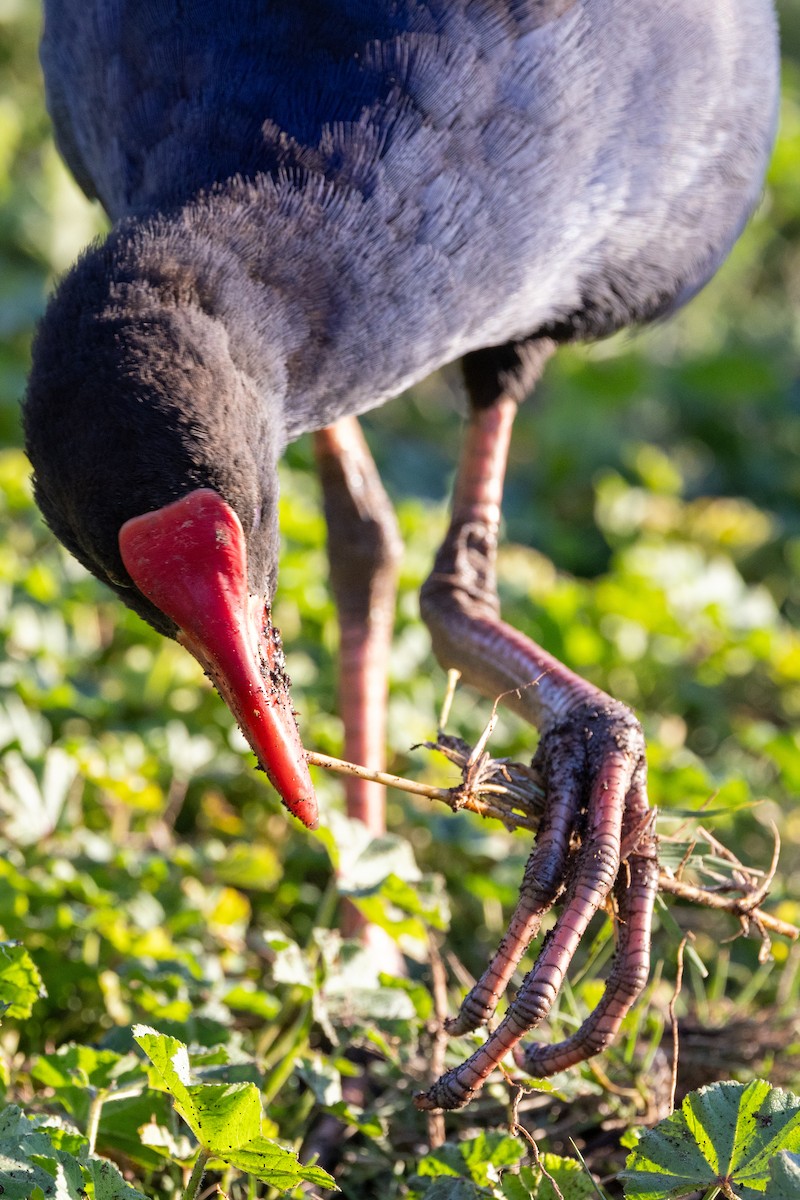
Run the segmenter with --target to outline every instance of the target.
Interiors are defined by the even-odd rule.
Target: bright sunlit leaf
[[[621,1175],[627,1200],[660,1200],[718,1187],[745,1200],[794,1200],[795,1193],[782,1193],[771,1174],[777,1156],[782,1152],[797,1153],[800,1149],[800,1097],[771,1087],[765,1080],[755,1080],[747,1086],[732,1082],[714,1084],[687,1095],[680,1109],[643,1135]],[[795,1164],[790,1161],[783,1164],[784,1181],[791,1179]]]

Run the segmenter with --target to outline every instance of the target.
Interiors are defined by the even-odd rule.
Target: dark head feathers
[[[275,564],[268,534],[275,540],[275,463],[284,443],[280,404],[276,402],[271,416],[231,337],[224,319],[224,305],[210,272],[191,266],[141,229],[117,232],[106,244],[89,249],[65,278],[50,303],[36,336],[24,415],[26,446],[33,466],[37,501],[53,531],[86,567],[112,586],[145,618],[165,632],[164,619],[148,602],[132,593],[117,542],[120,527],[129,518],[157,509],[198,487],[214,487],[237,512],[246,534],[255,534],[249,557],[254,590],[274,587]]]

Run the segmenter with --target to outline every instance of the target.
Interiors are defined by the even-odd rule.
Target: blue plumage
[[[441,364],[478,348],[536,335],[564,339],[600,335],[665,312],[702,286],[731,245],[757,198],[774,128],[777,80],[774,17],[769,0],[662,0],[412,0],[239,3],[233,16],[223,4],[152,0],[47,0],[42,51],[48,99],[61,149],[84,188],[100,198],[116,225],[106,245],[89,251],[56,293],[39,334],[26,409],[26,430],[42,508],[59,536],[101,577],[125,580],[115,538],[122,521],[206,481],[241,506],[243,524],[274,503],[274,463],[288,438],[385,401]],[[274,581],[276,549],[253,552],[261,577]],[[128,589],[126,599],[163,627],[157,616]],[[126,464],[111,460],[105,448],[126,446]]]

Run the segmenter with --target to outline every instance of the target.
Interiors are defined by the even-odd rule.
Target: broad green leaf
[[[135,1137],[140,1141],[139,1152],[143,1146],[155,1151],[155,1160],[157,1164],[162,1159],[169,1159],[184,1164],[189,1164],[194,1160],[196,1153],[196,1142],[187,1134],[174,1132],[168,1124],[160,1124],[152,1119],[133,1129]],[[141,1156],[138,1161],[142,1161]]]
[[[227,1162],[281,1190],[288,1190],[303,1182],[309,1182],[324,1188],[336,1188],[335,1182],[327,1172],[315,1166],[303,1167],[293,1152],[284,1148],[270,1139],[260,1136],[224,1156]]]
[[[770,1170],[770,1181],[765,1194],[767,1200],[800,1200],[800,1154],[782,1151],[773,1158]]]
[[[93,1183],[95,1200],[147,1200],[143,1193],[130,1186],[113,1163],[104,1159],[92,1158],[90,1162],[90,1170]]]
[[[359,828],[354,828],[358,823],[337,818],[334,829],[340,836],[340,872],[339,887],[342,893],[351,896],[375,891],[392,875],[407,883],[417,883],[421,878],[421,873],[416,863],[412,847],[405,839],[395,835],[372,837],[363,825]]]
[[[85,1181],[83,1172],[80,1165],[73,1159],[65,1155],[60,1155],[58,1160],[52,1163],[52,1168],[44,1166],[51,1178],[50,1187],[44,1189],[47,1200],[84,1200],[86,1193],[84,1185]]]
[[[425,941],[428,926],[443,932],[449,927],[450,919],[449,903],[440,876],[427,876],[417,881],[406,881],[394,873],[390,873],[373,888],[360,891],[344,892],[367,919],[385,930],[396,939],[405,936],[417,941]]]
[[[430,992],[420,984],[408,979],[386,974],[381,972],[379,976],[379,981],[382,986],[388,989],[393,989],[404,992],[412,1002],[416,1016],[422,1021],[428,1021],[433,1014],[433,999]]]
[[[28,1200],[38,1187],[49,1200],[84,1200],[84,1178],[82,1166],[72,1154],[59,1147],[63,1143],[69,1144],[82,1155],[87,1142],[54,1117],[28,1119],[17,1106],[9,1106],[0,1113],[0,1187],[3,1196],[15,1200]]]
[[[191,1083],[191,1071],[187,1046],[177,1038],[162,1034],[147,1026],[137,1025],[133,1027],[133,1036],[150,1060],[163,1088],[171,1093],[179,1105],[191,1108],[191,1101],[189,1090]]]
[[[345,1126],[352,1126],[369,1138],[376,1139],[385,1135],[386,1130],[380,1120],[374,1115],[340,1101],[335,1104],[325,1106],[325,1110],[335,1116]]]
[[[31,1162],[23,1153],[21,1149],[7,1155],[0,1149],[0,1185],[4,1199],[13,1200],[29,1200],[36,1187],[49,1190],[52,1184],[52,1176],[47,1171]]]
[[[70,1043],[60,1047],[55,1053],[38,1056],[32,1068],[32,1076],[47,1087],[59,1088],[78,1085],[98,1089],[106,1089],[116,1086],[122,1081],[128,1082],[136,1077],[143,1078],[141,1063],[133,1054],[122,1055],[112,1051],[74,1043]]]
[[[265,1022],[272,1022],[279,1015],[281,1008],[281,1003],[275,995],[258,989],[254,984],[247,981],[232,988],[224,997],[225,1002],[233,1011],[250,1013]]]
[[[446,1143],[432,1151],[417,1164],[417,1171],[420,1176],[436,1177],[443,1175],[455,1177],[463,1176],[468,1172],[460,1146],[451,1142]]]
[[[53,1180],[61,1158],[65,1160],[73,1156],[60,1148],[61,1134],[66,1132],[71,1135],[67,1143],[78,1151],[87,1143],[56,1117],[34,1117],[31,1121],[15,1103],[0,1111],[0,1187],[6,1189],[1,1194],[15,1200],[28,1198],[35,1187],[42,1187],[46,1194],[53,1186]],[[52,1170],[48,1171],[48,1164],[52,1165]]]
[[[147,1087],[138,1095],[108,1101],[103,1105],[98,1136],[98,1146],[104,1154],[122,1155],[129,1162],[151,1171],[163,1164],[165,1154],[155,1145],[151,1145],[140,1131],[152,1121],[158,1126],[175,1125],[172,1119],[173,1107],[168,1093]],[[178,1162],[185,1163],[192,1161],[196,1151],[195,1143],[185,1126],[180,1126],[180,1135],[177,1126],[172,1132],[170,1147],[171,1156]]]
[[[545,1152],[540,1159],[544,1171],[535,1165],[521,1167],[519,1174],[504,1173],[500,1184],[505,1200],[558,1200],[558,1194],[553,1185],[551,1178],[564,1200],[595,1200],[597,1193],[594,1182],[580,1163],[573,1159]]]
[[[39,1056],[32,1065],[31,1075],[38,1083],[54,1089],[59,1103],[82,1127],[85,1123],[91,1102],[97,1092],[104,1091],[135,1081],[144,1085],[145,1079],[142,1064],[133,1054],[124,1055],[83,1045],[67,1044],[52,1054]]]
[[[307,959],[299,945],[280,931],[262,931],[261,936],[273,955],[271,967],[272,978],[277,983],[283,983],[303,987],[309,991],[313,990],[314,983]]]
[[[0,942],[0,1015],[18,1019],[25,1019],[31,1016],[34,1003],[47,995],[39,972],[28,952],[19,942]]]
[[[224,1158],[233,1149],[251,1141],[261,1133],[261,1100],[257,1087],[251,1083],[229,1084],[193,1084],[187,1047],[176,1038],[161,1034],[145,1026],[135,1026],[134,1038],[149,1057],[163,1086],[175,1099],[178,1110],[203,1146]]]
[[[526,1153],[526,1148],[521,1139],[495,1132],[481,1132],[473,1139],[460,1143],[459,1148],[471,1176],[477,1183],[488,1184],[497,1180],[499,1170],[519,1163]]]
[[[328,1188],[335,1186],[333,1179],[320,1168],[302,1166],[294,1153],[261,1134],[262,1108],[260,1092],[254,1083],[224,1084],[193,1084],[187,1047],[176,1038],[160,1034],[148,1027],[135,1026],[134,1037],[150,1059],[163,1086],[173,1096],[178,1110],[203,1146],[225,1162],[251,1174],[280,1189],[287,1190],[306,1180]]]
[[[187,1089],[187,1101],[179,1105],[180,1110],[200,1142],[225,1158],[230,1150],[248,1143],[260,1130],[262,1107],[258,1088],[252,1083],[235,1083],[231,1084],[198,1084]]]
[[[328,1107],[338,1104],[342,1101],[342,1086],[340,1073],[333,1065],[318,1054],[314,1056],[302,1056],[296,1065],[296,1072],[312,1092],[316,1101],[320,1105]]]
[[[318,1020],[325,1019],[320,1009],[323,1004],[327,1015],[336,1017],[350,1026],[355,1021],[374,1026],[376,1021],[412,1021],[416,1014],[414,1002],[408,991],[391,976],[384,977],[382,971],[385,955],[348,941],[339,945],[339,953],[330,960],[323,983],[314,994],[315,1014]]]
[[[502,1194],[505,1200],[531,1200],[531,1191],[521,1174],[512,1174],[508,1171],[503,1177],[501,1183]]]
[[[489,1189],[481,1187],[468,1178],[441,1176],[436,1178],[421,1192],[417,1193],[421,1200],[491,1200],[493,1194]]]
[[[488,1131],[455,1144],[448,1142],[434,1150],[420,1161],[417,1168],[419,1176],[468,1178],[473,1183],[483,1187],[497,1183],[503,1169],[516,1165],[525,1157],[526,1148],[520,1139],[502,1133]]]
[[[758,1197],[779,1197],[770,1184],[770,1168],[780,1151],[800,1151],[800,1098],[757,1080],[746,1086],[731,1082],[711,1085],[686,1096],[680,1110],[643,1135],[621,1175],[628,1200],[683,1196],[699,1190],[729,1186],[744,1200],[754,1200]]]
[[[225,858],[216,866],[216,873],[221,881],[235,887],[255,891],[269,892],[273,890],[281,875],[280,863],[274,849],[267,845],[249,845],[245,843],[238,843],[230,847]]]

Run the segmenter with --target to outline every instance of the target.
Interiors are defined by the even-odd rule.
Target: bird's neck
[[[225,326],[236,365],[247,373],[262,396],[268,396],[274,418],[279,406],[287,440],[387,400],[452,356],[455,339],[426,313],[414,288],[398,286],[397,271],[408,271],[411,257],[393,231],[391,236],[369,199],[315,179],[285,182],[265,178],[254,182],[233,183],[193,202],[154,231],[153,242],[162,268],[171,261],[177,273],[188,271],[194,275],[196,291]]]

